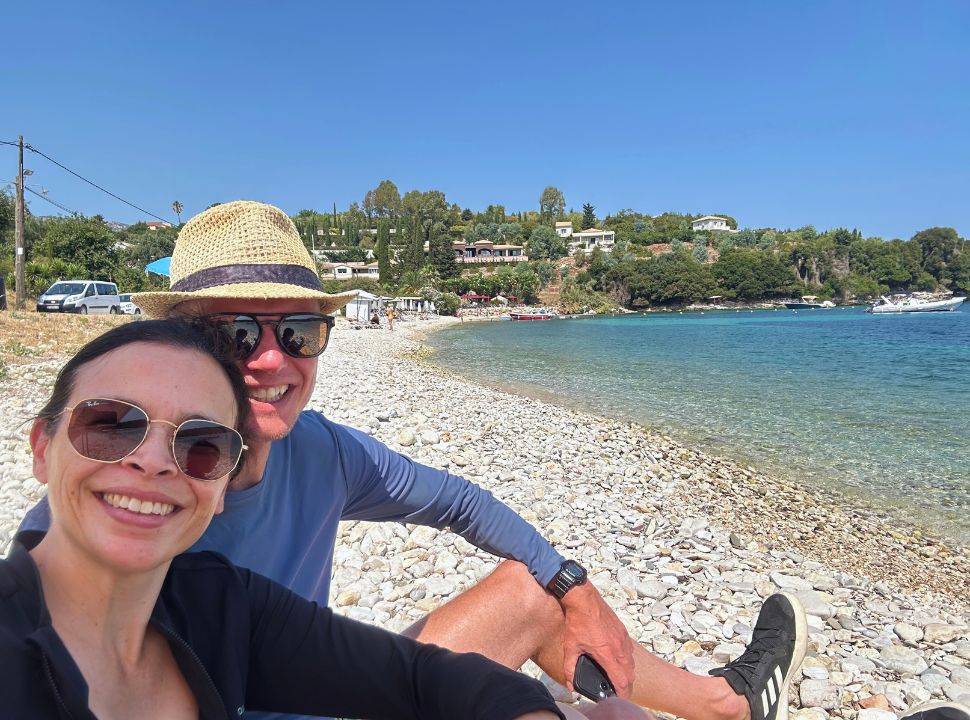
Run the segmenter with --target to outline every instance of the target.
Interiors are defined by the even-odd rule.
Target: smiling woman
[[[39,718],[111,718],[156,717],[161,707],[170,718],[226,718],[250,709],[322,715],[410,718],[563,718],[542,685],[475,655],[460,655],[348,621],[213,553],[182,554],[198,539],[222,504],[228,481],[246,455],[241,434],[250,406],[243,377],[233,363],[227,335],[183,321],[165,320],[126,324],[89,343],[64,367],[31,432],[35,477],[47,485],[52,518],[49,533],[22,533],[9,558],[0,562],[0,657],[4,658],[0,695],[12,716]]]

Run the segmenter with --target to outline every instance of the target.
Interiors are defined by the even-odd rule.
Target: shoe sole
[[[970,708],[960,703],[951,701],[939,701],[916,706],[906,711],[901,717],[903,720],[914,717],[921,713],[944,708],[954,708],[970,716]]]
[[[803,662],[807,649],[807,625],[805,611],[797,597],[788,593],[778,593],[787,599],[793,608],[795,623],[795,644],[791,661],[784,675],[784,679],[779,690],[779,701],[775,720],[789,720],[789,689],[794,674]]]

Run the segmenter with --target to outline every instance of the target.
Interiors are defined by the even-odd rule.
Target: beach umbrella
[[[164,257],[145,266],[145,271],[161,275],[167,277],[170,275],[170,271],[171,257]]]

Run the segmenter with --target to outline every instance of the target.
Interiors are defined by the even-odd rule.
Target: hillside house
[[[321,277],[345,280],[363,278],[378,281],[379,277],[378,262],[371,263],[357,262],[335,263],[326,262],[320,264],[321,273]]]
[[[737,232],[730,227],[726,218],[715,216],[705,216],[691,221],[691,226],[693,231],[710,231]]]
[[[453,250],[457,262],[470,264],[485,263],[515,263],[529,261],[524,251],[524,246],[511,244],[497,244],[487,240],[483,240],[471,243],[462,240],[453,242]]]
[[[572,236],[573,232],[573,227],[571,221],[567,221],[563,222],[555,222],[555,228],[556,232],[560,237],[565,238]]]
[[[599,248],[603,251],[608,253],[611,252],[615,243],[615,232],[593,228],[573,233],[569,245],[570,254],[574,253],[578,250],[583,250],[584,253],[591,254],[595,248]]]

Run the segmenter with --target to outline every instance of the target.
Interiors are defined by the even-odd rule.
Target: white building
[[[692,231],[714,231],[737,232],[729,226],[726,218],[715,216],[705,216],[691,221]]]
[[[591,254],[595,248],[599,248],[603,251],[608,253],[611,252],[615,243],[615,232],[593,228],[573,233],[569,246],[570,254],[574,253],[578,250],[582,250],[587,254]]]
[[[573,232],[573,227],[571,221],[567,221],[563,222],[555,222],[555,228],[556,232],[559,236],[564,238],[572,236]]]
[[[362,278],[371,279],[375,281],[379,281],[379,271],[377,262],[369,263],[358,262],[336,263],[328,263],[320,263],[322,273],[322,277],[344,280]]]

